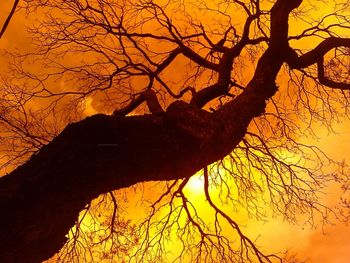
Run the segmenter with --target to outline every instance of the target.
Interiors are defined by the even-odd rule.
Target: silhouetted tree
[[[333,162],[318,148],[299,141],[302,134],[314,135],[313,124],[318,121],[331,129],[331,120],[347,114],[349,99],[349,56],[350,44],[349,1],[326,3],[330,11],[319,18],[312,13],[318,7],[301,0],[200,1],[106,0],[38,0],[25,2],[28,13],[37,17],[29,31],[32,40],[30,51],[8,55],[11,74],[3,76],[0,105],[1,138],[5,165],[24,162],[13,171],[0,179],[0,262],[38,262],[50,258],[64,246],[56,258],[65,262],[76,261],[80,258],[100,260],[166,262],[166,241],[176,235],[179,241],[179,254],[174,257],[180,261],[185,259],[200,262],[268,262],[280,259],[281,255],[265,254],[241,229],[230,212],[226,211],[220,200],[228,207],[243,209],[259,218],[263,217],[261,203],[268,203],[273,213],[294,222],[300,213],[307,213],[311,222],[320,214],[325,221],[328,215],[336,212],[321,203],[318,192],[330,181],[346,183],[346,175],[340,170],[327,173],[322,164],[345,166]],[[117,190],[148,181],[164,181],[157,198],[148,203],[148,217],[138,225],[119,216]],[[203,191],[213,216],[212,225],[208,223],[184,189],[193,175],[202,168],[204,182]],[[84,118],[85,106],[92,101],[99,114]],[[91,224],[85,231],[81,221],[88,215]],[[105,250],[94,250],[94,245],[101,245]],[[296,24],[289,33],[289,21]],[[68,240],[66,234],[74,226]]]

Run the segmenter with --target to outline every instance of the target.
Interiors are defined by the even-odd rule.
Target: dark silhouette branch
[[[2,37],[6,30],[16,10],[17,6],[19,2],[19,0],[14,0],[14,2],[12,8],[3,25],[0,32],[0,38]]]
[[[350,38],[330,37],[321,42],[319,45],[310,51],[300,56],[298,56],[296,52],[290,48],[288,52],[288,56],[287,61],[288,65],[293,69],[302,69],[310,66],[317,63],[317,77],[319,82],[323,85],[334,89],[345,90],[350,90],[350,83],[343,82],[339,81],[335,81],[330,79],[325,75],[324,62],[324,58],[326,54],[330,51],[335,48],[342,47],[346,47],[350,48]]]
[[[231,72],[233,69],[234,59],[238,57],[241,53],[243,49],[246,45],[251,44],[251,40],[249,38],[250,27],[253,21],[259,17],[260,13],[253,14],[252,16],[249,11],[249,16],[245,22],[242,36],[240,40],[237,44],[230,48],[221,48],[220,50],[223,54],[219,61],[217,69],[218,73],[218,81],[214,84],[200,90],[192,97],[191,104],[195,105],[200,108],[202,108],[208,103],[216,98],[229,94],[229,91],[232,84],[231,77]],[[228,30],[222,40],[225,42]],[[215,50],[216,46],[212,49]]]
[[[151,89],[142,93],[142,97],[144,98],[151,113],[154,114],[164,112],[164,111],[157,98],[156,93],[152,90]]]
[[[318,79],[321,84],[334,89],[345,90],[350,90],[350,83],[338,82],[332,80],[327,78],[325,75],[324,68],[324,62],[322,57],[317,63],[318,77]]]
[[[319,45],[310,51],[300,56],[298,56],[294,50],[290,49],[289,52],[289,56],[287,61],[289,66],[293,69],[300,69],[305,68],[319,62],[326,54],[326,53],[335,48],[340,47],[350,47],[350,38],[344,38],[330,37],[321,42]]]

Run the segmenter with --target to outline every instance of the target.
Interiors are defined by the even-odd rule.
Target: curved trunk
[[[251,92],[245,92],[216,113],[209,113],[183,102],[178,101],[169,106],[166,112],[149,115],[129,117],[119,117],[104,115],[96,115],[76,123],[68,125],[61,134],[24,164],[8,175],[0,179],[0,210],[4,212],[0,218],[0,240],[7,240],[0,248],[1,262],[37,262],[47,259],[59,250],[65,242],[65,236],[86,204],[102,193],[130,186],[136,183],[154,180],[162,181],[178,179],[190,176],[203,167],[224,157],[241,141],[252,118],[262,113],[264,109],[264,99]]]
[[[0,208],[3,212],[0,218],[0,240],[5,241],[0,249],[1,262],[37,262],[47,259],[59,250],[65,242],[65,236],[73,225],[83,207],[100,194],[150,180],[172,180],[190,176],[204,166],[227,155],[242,138],[251,119],[251,111],[244,111],[231,115],[237,125],[227,125],[226,112],[209,113],[182,102],[176,102],[170,106],[165,113],[133,117],[116,117],[104,115],[96,115],[76,123],[68,125],[61,134],[24,164],[7,176],[0,178]]]

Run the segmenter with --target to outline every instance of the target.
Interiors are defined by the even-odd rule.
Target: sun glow
[[[84,114],[85,112],[86,116],[90,116],[96,114],[97,112],[94,108],[92,104],[93,102],[93,98],[91,97],[87,97],[84,102],[85,106],[84,104],[85,109]]]
[[[187,189],[194,193],[197,193],[203,191],[204,187],[204,179],[202,174],[198,173],[196,175],[192,176],[189,180],[189,181],[186,186]]]

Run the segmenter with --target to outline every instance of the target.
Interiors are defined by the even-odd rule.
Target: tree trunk
[[[247,103],[244,111],[237,111],[238,104],[245,103],[245,98],[238,98],[233,105],[228,104],[219,112],[209,113],[182,102],[175,102],[163,113],[132,117],[118,117],[103,115],[96,115],[76,123],[68,125],[61,134],[24,164],[8,175],[0,178],[0,208],[2,212],[0,219],[0,237],[2,241],[0,256],[3,262],[39,262],[50,257],[60,249],[66,240],[65,236],[73,225],[83,207],[100,194],[150,180],[172,180],[190,176],[203,167],[227,155],[244,136],[248,124],[254,115],[263,108],[252,110]],[[233,122],[226,120],[229,115]]]

